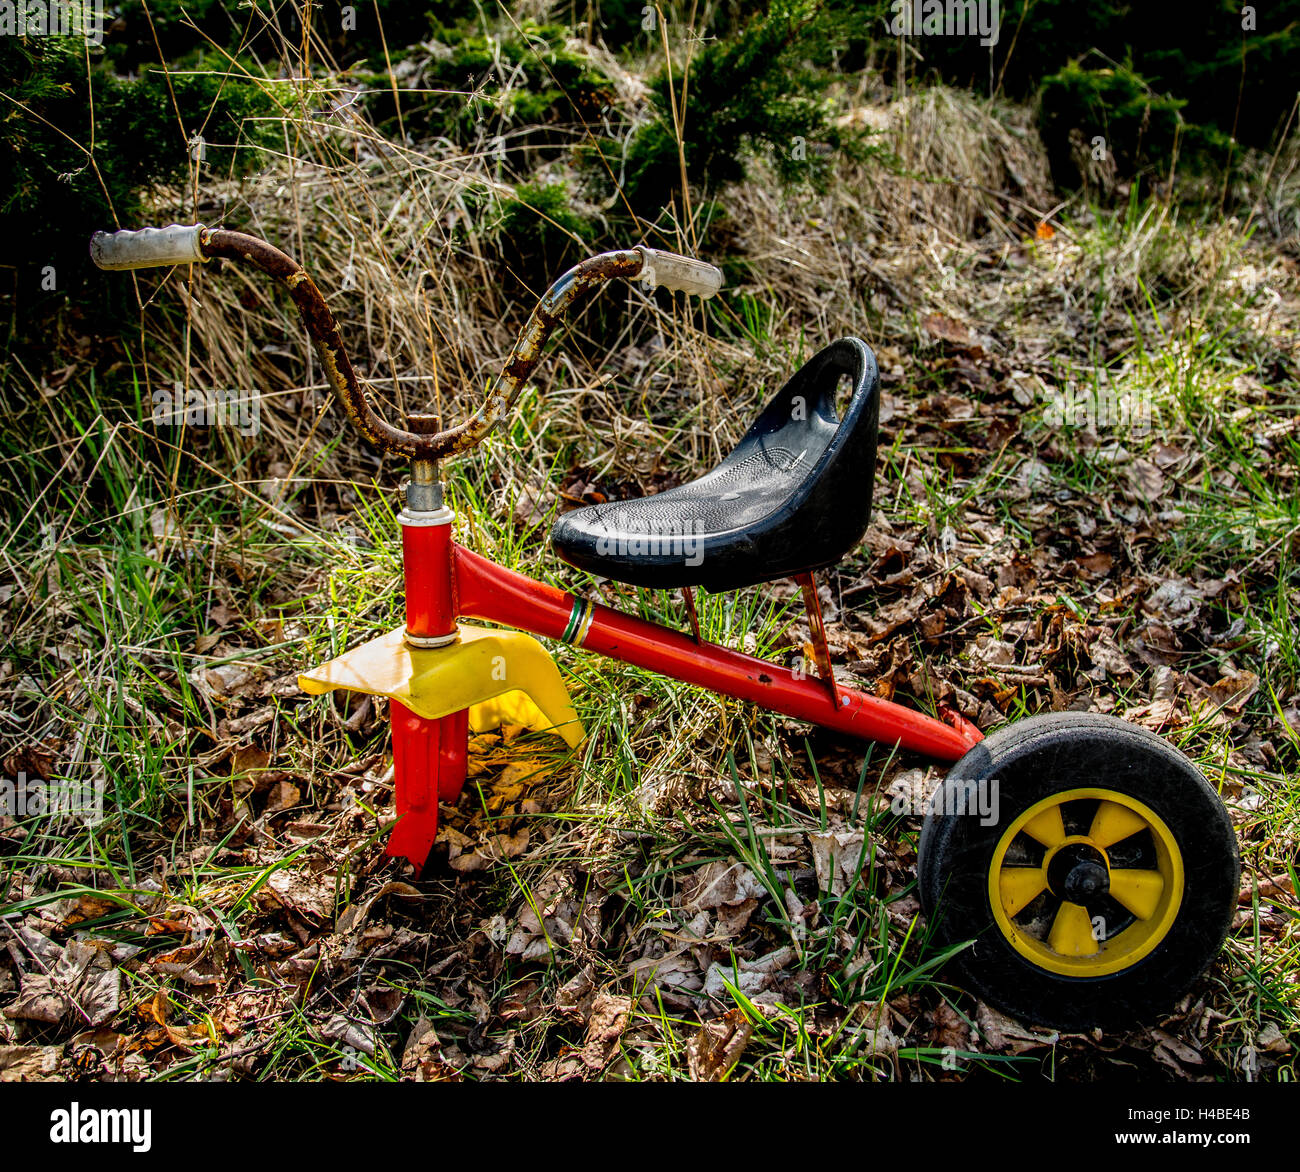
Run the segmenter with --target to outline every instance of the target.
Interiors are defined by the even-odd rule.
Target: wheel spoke
[[[1002,905],[1006,915],[1011,918],[1017,914],[1047,888],[1047,878],[1045,869],[1029,867],[1003,867],[999,874],[999,893]]]
[[[1110,872],[1110,895],[1141,921],[1149,919],[1155,914],[1165,887],[1164,877],[1157,871],[1134,869],[1115,869]]]
[[[1099,952],[1099,944],[1093,935],[1091,919],[1086,908],[1078,904],[1063,902],[1054,920],[1048,936],[1048,944],[1057,953],[1064,956],[1090,956]]]
[[[1024,825],[1023,832],[1048,848],[1056,846],[1062,842],[1066,836],[1060,806],[1055,804],[1044,810]]]
[[[1087,835],[1095,845],[1103,849],[1147,828],[1147,823],[1137,812],[1117,802],[1103,799],[1099,805]]]

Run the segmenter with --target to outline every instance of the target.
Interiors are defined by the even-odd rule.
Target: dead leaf
[[[689,910],[709,909],[740,904],[751,898],[760,898],[767,894],[763,884],[753,872],[738,862],[713,862],[697,870],[685,886],[684,906]]]
[[[1113,555],[1105,552],[1097,552],[1075,558],[1075,562],[1084,576],[1092,578],[1105,577],[1110,574],[1114,563]]]
[[[498,787],[507,787],[522,783],[536,783],[545,777],[549,771],[542,763],[534,759],[524,759],[507,763],[495,782]]]
[[[1204,1060],[1198,1050],[1161,1029],[1153,1028],[1149,1032],[1156,1043],[1153,1053],[1155,1058],[1170,1069],[1185,1077],[1186,1073],[1183,1066],[1201,1066]]]
[[[301,793],[297,785],[287,781],[281,781],[274,790],[264,810],[264,814],[271,814],[296,807],[301,802]]]
[[[1284,872],[1258,879],[1258,895],[1261,900],[1277,900],[1295,897],[1294,886],[1289,875]],[[1242,876],[1238,899],[1239,903],[1247,906],[1253,903],[1255,893],[1256,881],[1248,872]]]
[[[753,960],[740,960],[733,963],[714,963],[705,974],[704,991],[707,996],[723,999],[730,996],[727,986],[731,985],[747,996],[756,997],[769,987],[777,975],[797,958],[793,947],[785,946]]]
[[[421,1015],[409,1033],[403,1051],[401,1064],[404,1072],[413,1073],[432,1059],[436,1059],[441,1043],[440,1039],[430,1020]]]
[[[557,990],[555,998],[556,1009],[562,1014],[585,1021],[589,1015],[594,997],[594,976],[592,966],[586,965]]]
[[[62,1020],[69,1007],[68,1000],[51,975],[43,973],[23,975],[20,996],[4,1010],[5,1016],[12,1019],[33,1021],[45,1024],[56,1025]]]
[[[862,830],[821,832],[809,832],[807,836],[811,850],[820,890],[840,897],[853,883],[863,856],[864,836]]]
[[[632,1004],[630,997],[601,992],[596,995],[592,1006],[585,1043],[581,1052],[581,1059],[589,1069],[599,1069],[606,1063],[626,1029]]]
[[[969,345],[973,339],[968,327],[952,318],[938,313],[932,313],[924,316],[921,321],[922,327],[934,338],[961,346]]]
[[[60,1048],[55,1046],[18,1045],[14,1046],[0,1046],[0,1082],[20,1082],[57,1081],[60,1063]]]
[[[325,1039],[337,1042],[342,1048],[374,1057],[377,1046],[377,1037],[374,1023],[350,1018],[342,1014],[333,1014],[321,1028],[321,1036]]]
[[[1216,707],[1233,714],[1239,714],[1258,690],[1260,683],[1257,674],[1247,671],[1229,671],[1224,673],[1218,681],[1203,690],[1202,694]]]
[[[739,1009],[732,1009],[720,1018],[704,1024],[687,1045],[688,1070],[695,1081],[722,1081],[737,1064],[754,1032],[754,1025],[745,1018]]]
[[[265,888],[281,905],[305,918],[321,920],[332,918],[334,910],[334,883],[332,875],[324,876],[313,874],[304,870],[282,868],[273,872],[267,880]]]
[[[970,1049],[970,1033],[965,1021],[953,1008],[945,1003],[940,1003],[932,1013],[933,1026],[930,1035],[930,1044],[939,1048],[966,1051]]]
[[[219,628],[225,628],[238,618],[237,612],[233,611],[223,602],[219,602],[208,609],[208,622]]]
[[[212,1035],[208,1025],[204,1023],[197,1023],[189,1025],[175,1026],[168,1025],[164,1027],[169,1038],[173,1044],[186,1051],[192,1051],[202,1047],[216,1045],[216,1040]]]
[[[525,528],[533,528],[543,524],[548,520],[556,506],[555,496],[548,485],[540,485],[528,484],[523,487],[516,500],[513,511],[515,519]]]
[[[1261,1049],[1283,1054],[1289,1053],[1291,1048],[1283,1035],[1279,1026],[1273,1022],[1265,1022],[1261,1028],[1256,1039],[1257,1046]]]
[[[246,776],[255,774],[266,770],[271,760],[271,754],[258,746],[250,744],[238,746],[231,755],[231,770],[232,776]]]
[[[89,1025],[100,1025],[118,1012],[121,982],[120,973],[105,950],[80,940],[72,940],[61,950],[45,937],[24,928],[19,930],[19,938],[29,949],[17,999],[3,1011],[6,1017],[57,1025],[69,1014]]]
[[[1127,469],[1128,477],[1139,499],[1151,502],[1158,501],[1164,492],[1165,480],[1164,474],[1157,465],[1148,460],[1140,458],[1133,461]]]

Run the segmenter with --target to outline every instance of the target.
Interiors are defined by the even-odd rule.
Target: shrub
[[[506,268],[521,287],[520,292],[540,293],[554,277],[588,253],[596,232],[593,224],[573,207],[571,193],[563,183],[525,183],[518,187],[514,198],[503,201],[496,231],[498,246]]]
[[[783,181],[820,183],[826,175],[829,154],[856,146],[831,124],[823,94],[829,83],[829,25],[822,6],[809,0],[770,0],[765,10],[742,26],[733,39],[711,41],[695,52],[687,77],[684,147],[688,180],[708,193],[745,176],[745,152],[768,151]],[[636,133],[627,150],[623,191],[636,213],[651,219],[680,194],[681,170],[672,101],[682,99],[683,62],[673,60],[671,76],[666,66],[653,81],[654,117]]]
[[[1002,0],[1000,38],[992,49],[980,45],[977,37],[911,37],[906,63],[909,81],[940,80],[986,93],[993,84],[1005,95],[1027,101],[1041,89],[1051,118],[1080,116],[1091,127],[1105,120],[1113,129],[1122,166],[1146,166],[1168,151],[1153,147],[1152,139],[1167,146],[1165,135],[1176,112],[1183,121],[1182,139],[1195,159],[1181,158],[1218,168],[1229,158],[1227,135],[1247,145],[1272,150],[1296,96],[1294,61],[1300,56],[1300,0],[1276,0],[1245,7],[1237,0],[1182,0],[1173,14],[1166,5],[1116,0]],[[842,66],[855,67],[873,59],[890,82],[899,59],[888,31],[896,0],[826,0],[829,16],[837,23]],[[1139,106],[1149,123],[1138,150],[1122,143]],[[1257,27],[1244,30],[1247,7]],[[1071,67],[1079,61],[1096,62],[1096,68]],[[1056,134],[1056,122],[1044,126],[1049,135]]]
[[[1083,179],[1071,141],[1072,135],[1089,148],[1097,137],[1105,141],[1099,146],[1112,156],[1118,174],[1131,177],[1153,170],[1162,175],[1169,171],[1176,142],[1181,156],[1194,163],[1209,164],[1226,159],[1227,139],[1214,129],[1185,124],[1181,113],[1186,101],[1155,92],[1142,77],[1129,67],[1086,69],[1079,63],[1072,63],[1043,81],[1040,126],[1055,181],[1062,187],[1078,187]]]
[[[284,50],[297,51],[302,42],[301,5],[265,0],[123,0],[117,8],[117,18],[106,38],[110,58],[119,71],[135,70],[144,64],[158,64],[160,51],[166,61],[177,62],[217,47],[235,56],[252,55],[264,61],[276,61]],[[348,22],[344,20],[345,0],[317,0],[310,6],[312,32],[340,66],[365,61],[383,64],[385,44],[391,57],[398,57],[406,46],[425,40],[439,27],[439,19],[454,22],[474,16],[480,8],[471,0],[415,0],[351,0]]]
[[[0,72],[10,99],[1,115],[7,131],[0,146],[0,214],[4,215],[7,261],[17,267],[17,291],[26,310],[38,314],[46,300],[78,296],[90,273],[86,242],[94,227],[138,226],[142,191],[186,176],[190,165],[189,136],[201,131],[206,142],[205,164],[220,174],[242,174],[259,160],[258,146],[279,139],[279,128],[272,122],[295,97],[287,83],[227,81],[216,75],[148,72],[136,79],[121,78],[101,63],[88,65],[84,41],[56,37],[0,38]],[[85,299],[87,308],[108,312],[101,281]]]
[[[446,137],[463,145],[483,139],[500,144],[494,151],[504,163],[515,164],[526,150],[557,146],[547,140],[547,128],[557,123],[591,121],[612,99],[609,79],[583,54],[565,47],[569,31],[563,27],[526,21],[498,36],[468,28],[438,30],[446,50],[423,62],[421,94],[400,94],[403,127],[407,133],[425,137]],[[366,99],[370,115],[385,131],[394,132],[396,119],[390,83],[384,74],[357,74],[357,79],[372,88]],[[514,128],[526,134],[508,134]]]

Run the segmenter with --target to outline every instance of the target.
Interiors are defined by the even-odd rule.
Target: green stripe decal
[[[575,598],[569,618],[561,638],[564,643],[571,643],[580,627],[581,623],[581,617],[585,609],[583,600]]]
[[[585,637],[594,609],[594,602],[575,598],[569,618],[561,638],[566,643],[580,645]]]

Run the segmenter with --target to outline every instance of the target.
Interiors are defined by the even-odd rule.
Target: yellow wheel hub
[[[989,872],[989,897],[995,923],[1015,950],[1039,967],[1068,977],[1098,977],[1125,970],[1146,956],[1166,937],[1177,916],[1184,890],[1184,868],[1180,850],[1167,824],[1147,806],[1126,794],[1102,788],[1082,788],[1059,792],[1030,807],[1010,824],[996,846]]]

